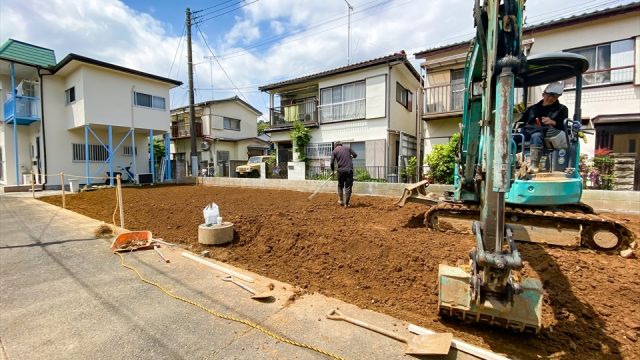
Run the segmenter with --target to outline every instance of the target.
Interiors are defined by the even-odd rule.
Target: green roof
[[[0,48],[0,58],[8,60],[13,60],[24,64],[43,67],[52,67],[56,65],[56,61],[54,51],[52,50],[11,39],[8,39]]]

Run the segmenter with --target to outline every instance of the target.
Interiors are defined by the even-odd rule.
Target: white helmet
[[[543,93],[549,94],[551,95],[558,96],[558,97],[562,95],[564,89],[564,85],[560,82],[554,82],[549,84],[548,84]]]

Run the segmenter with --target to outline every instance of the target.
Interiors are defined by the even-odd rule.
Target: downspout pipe
[[[38,73],[40,81],[40,96],[41,122],[42,144],[42,161],[41,158],[43,168],[44,180],[42,184],[43,188],[44,188],[47,182],[47,175],[46,177],[47,171],[46,140],[44,108],[44,89],[43,84],[44,78],[40,71],[43,70],[38,67]]]
[[[17,93],[15,83],[15,71],[14,64],[12,61],[10,65],[11,85],[11,90],[13,101],[13,130],[13,141],[14,153],[16,180],[16,186],[20,186],[19,158],[18,152],[17,133],[17,115],[16,111],[17,99]]]

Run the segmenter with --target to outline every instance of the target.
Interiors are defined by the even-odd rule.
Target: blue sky
[[[183,35],[186,7],[195,12],[197,25],[192,30],[195,73],[196,102],[239,95],[267,115],[268,95],[258,91],[258,86],[347,65],[347,5],[345,0],[185,0],[165,1],[139,0],[85,0],[72,2],[60,0],[0,0],[0,43],[12,38],[55,50],[58,61],[71,52],[100,60],[183,81],[185,85],[171,91],[171,107],[186,105],[186,47]],[[468,40],[474,35],[472,15],[473,0],[347,0],[353,7],[351,18],[351,63],[363,61],[405,50],[411,59],[414,52],[437,46]],[[632,2],[628,0],[529,0],[526,4],[527,24],[534,24],[571,15]],[[211,59],[212,51],[218,59]]]

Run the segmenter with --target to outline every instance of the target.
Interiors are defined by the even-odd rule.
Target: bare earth
[[[640,311],[637,305],[640,298],[640,261],[583,249],[562,249],[522,243],[519,247],[525,260],[524,276],[541,278],[544,285],[543,329],[539,335],[522,335],[484,325],[470,324],[437,317],[437,269],[439,263],[466,263],[473,244],[472,236],[427,231],[422,224],[425,206],[410,203],[403,208],[394,207],[392,198],[355,196],[349,209],[338,207],[336,195],[320,194],[308,201],[309,193],[258,189],[196,186],[123,188],[126,227],[131,230],[151,230],[155,237],[183,244],[194,252],[209,248],[214,258],[299,287],[307,292],[318,292],[437,331],[450,331],[457,337],[515,358],[528,359],[546,358],[601,359],[617,358],[640,359]],[[202,209],[212,201],[219,205],[223,219],[234,223],[236,233],[233,243],[220,247],[207,247],[197,243],[197,226],[203,222]],[[105,189],[67,196],[66,208],[112,224],[115,205],[115,189]],[[640,215],[610,214],[614,218],[625,222],[640,236]],[[60,206],[62,199],[58,196],[40,199]]]

